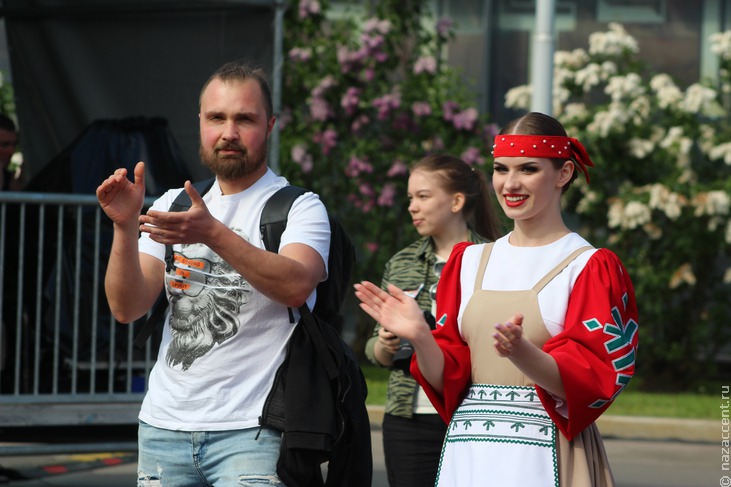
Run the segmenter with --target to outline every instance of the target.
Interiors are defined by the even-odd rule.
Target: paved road
[[[721,472],[723,450],[720,444],[655,441],[608,439],[604,440],[618,487],[688,487],[731,486],[731,479],[727,483],[721,478],[725,475],[731,476],[731,472]],[[109,457],[86,455],[49,455],[35,458],[27,457],[14,457],[0,458],[0,466],[6,469],[17,469],[32,473],[32,467],[60,465],[85,469],[76,472],[50,475],[27,480],[14,480],[4,483],[0,480],[0,485],[10,485],[20,487],[61,486],[72,487],[129,487],[134,485],[136,466],[133,455],[127,458],[121,455]],[[373,487],[387,487],[383,458],[381,432],[374,428],[373,435],[374,459],[374,476]],[[98,466],[103,463],[123,462],[117,465]]]

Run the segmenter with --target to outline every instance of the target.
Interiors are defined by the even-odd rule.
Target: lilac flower
[[[280,115],[277,118],[277,122],[279,125],[280,130],[282,130],[291,122],[293,118],[291,110],[289,107],[284,107],[281,111]]]
[[[361,182],[358,187],[359,194],[366,198],[360,198],[356,195],[349,195],[348,199],[351,204],[362,212],[367,213],[371,211],[375,205],[374,200],[375,192],[372,187],[368,182]]]
[[[302,173],[306,174],[311,172],[314,166],[313,160],[312,156],[308,154],[306,158],[303,161],[301,165]]]
[[[479,148],[473,147],[468,147],[460,156],[467,164],[472,165],[479,164],[483,164],[485,161],[483,157],[481,157],[481,152]]]
[[[442,37],[447,37],[452,29],[453,25],[453,21],[448,17],[442,17],[437,21],[436,28],[437,34]]]
[[[436,136],[435,138],[431,139],[424,140],[421,145],[423,150],[428,153],[438,152],[444,149],[444,143],[440,136]]]
[[[298,164],[300,164],[307,154],[305,146],[301,144],[297,144],[292,148],[291,153],[292,160]]]
[[[384,95],[381,97],[377,98],[372,101],[372,106],[378,110],[378,116],[379,120],[385,120],[390,115],[391,111],[400,107],[401,101],[401,94],[397,92]]]
[[[341,67],[341,72],[346,74],[357,69],[362,65],[364,60],[368,57],[368,52],[366,48],[362,47],[356,51],[352,51],[344,46],[338,47],[337,55],[338,61]]]
[[[363,82],[368,83],[372,81],[375,77],[375,71],[374,69],[369,67],[369,68],[364,69],[361,73],[359,77]]]
[[[385,184],[377,201],[378,206],[384,207],[388,207],[393,206],[395,199],[396,194],[396,190],[395,185],[391,183]]]
[[[327,90],[337,85],[336,79],[332,75],[328,75],[321,79],[317,86],[313,89],[311,93],[313,97],[317,98],[321,98]]]
[[[376,17],[369,19],[363,24],[363,31],[366,33],[370,33],[375,31],[381,34],[385,35],[389,33],[391,29],[392,25],[389,20],[380,20]]]
[[[393,177],[407,175],[408,173],[408,168],[401,160],[397,159],[393,163],[387,172],[387,176],[393,178]]]
[[[359,97],[361,90],[355,87],[349,87],[346,92],[343,96],[341,100],[341,107],[345,110],[346,114],[351,115],[354,113],[359,103],[360,99]]]
[[[331,114],[331,110],[329,105],[324,99],[316,97],[312,99],[310,106],[310,116],[315,120],[320,121],[324,121],[328,119]]]
[[[459,130],[462,129],[470,131],[474,129],[476,123],[479,115],[477,109],[473,108],[469,108],[455,115],[452,120],[455,128]]]
[[[335,147],[337,143],[337,133],[332,129],[328,129],[321,133],[317,133],[313,136],[313,140],[316,144],[320,144],[322,153],[323,155],[327,155],[331,149]]]
[[[373,173],[373,165],[368,162],[367,158],[361,159],[355,156],[352,156],[345,170],[345,175],[351,178],[357,177],[363,173]]]
[[[306,147],[302,144],[298,144],[293,147],[291,153],[292,160],[300,166],[303,173],[308,173],[312,171],[314,165],[312,156],[306,151]]]
[[[496,123],[491,123],[484,126],[484,137],[491,147],[492,143],[493,145],[494,137],[499,134],[500,128]]]
[[[369,124],[370,123],[370,119],[364,114],[362,114],[356,118],[353,122],[351,126],[351,131],[352,133],[356,133],[363,127]]]
[[[372,186],[367,182],[362,182],[359,186],[358,188],[361,195],[368,196],[375,196],[375,192]]]
[[[385,41],[384,37],[381,35],[376,35],[374,36],[366,34],[361,35],[361,40],[364,46],[370,51],[375,51],[380,49],[384,45]]]
[[[420,56],[414,64],[413,70],[414,74],[419,74],[423,72],[427,73],[432,74],[436,73],[437,66],[436,59],[432,56]]]
[[[451,121],[454,115],[454,113],[458,108],[458,104],[453,101],[448,101],[443,103],[442,107],[443,115],[444,120]]]
[[[311,15],[320,13],[321,9],[320,3],[316,0],[301,0],[299,4],[299,18],[302,19],[306,18]]]
[[[401,112],[396,115],[393,121],[392,125],[395,130],[411,131],[416,129],[415,123],[413,121],[411,117],[408,113]]]
[[[412,111],[416,117],[420,117],[429,116],[432,112],[430,104],[426,102],[416,102],[412,104]]]
[[[299,48],[295,47],[289,51],[289,57],[292,61],[301,62],[305,62],[310,60],[312,56],[312,52],[311,48]]]

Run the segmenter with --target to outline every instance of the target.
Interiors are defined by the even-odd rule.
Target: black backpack
[[[278,477],[289,487],[370,487],[372,479],[372,458],[369,417],[366,407],[367,386],[356,356],[341,336],[343,318],[340,310],[345,294],[349,289],[355,254],[351,240],[336,218],[329,214],[331,232],[330,251],[328,261],[329,278],[317,286],[317,299],[312,313],[306,304],[299,308],[300,320],[289,341],[285,359],[276,374],[273,386],[266,400],[260,421],[261,425],[275,428],[283,432],[282,445],[277,468]],[[268,200],[262,213],[260,225],[265,248],[277,253],[291,204],[307,190],[294,186],[284,186]],[[320,464],[328,461],[327,476],[323,482]]]
[[[355,249],[347,233],[337,219],[329,215],[331,232],[330,249],[328,261],[329,278],[317,285],[317,297],[313,313],[335,328],[341,334],[344,320],[340,310],[347,292],[351,291],[351,278],[355,261]],[[289,185],[279,189],[266,203],[260,219],[260,231],[266,249],[272,252],[278,252],[282,234],[286,227],[289,210],[296,199],[308,190],[295,186]]]

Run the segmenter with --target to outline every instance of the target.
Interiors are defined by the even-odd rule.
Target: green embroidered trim
[[[518,411],[507,411],[500,409],[473,409],[468,411],[456,412],[451,421],[445,438],[445,442],[485,441],[508,442],[514,442],[552,448],[554,425],[548,416],[544,414],[529,413]],[[535,433],[532,435],[523,435],[519,433],[527,428]],[[489,430],[493,429],[500,429],[501,433],[490,434]],[[545,441],[535,438],[539,434],[546,436]],[[498,428],[498,425],[508,425],[508,427]],[[485,415],[490,415],[486,420]]]
[[[500,444],[524,445],[528,447],[550,448],[553,471],[553,479],[554,487],[559,487],[557,428],[544,409],[538,398],[534,387],[526,386],[508,386],[473,384],[470,389],[463,405],[455,412],[449,425],[441,453],[435,482],[439,485],[447,444],[478,442]],[[496,428],[500,432],[488,433]],[[531,430],[533,434],[521,434]]]

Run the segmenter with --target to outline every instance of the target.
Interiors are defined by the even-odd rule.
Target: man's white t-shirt
[[[176,256],[174,273],[165,275],[165,283],[170,303],[157,360],[150,374],[148,391],[143,401],[139,419],[153,426],[173,430],[206,431],[242,429],[256,426],[276,371],[284,358],[286,344],[294,328],[287,307],[271,300],[256,290],[215,253],[203,244],[172,246]],[[217,181],[203,198],[211,214],[256,247],[263,248],[259,226],[260,217],[264,204],[274,192],[288,183],[285,179],[269,171],[253,185],[239,194],[222,195]],[[318,251],[327,267],[330,231],[326,208],[315,194],[307,193],[296,200],[290,212],[286,229],[282,236],[280,249],[291,243],[304,243]],[[165,246],[151,240],[144,232],[139,241],[139,251],[164,260]],[[170,190],[153,204],[152,209],[167,211],[180,190]],[[306,301],[311,308],[316,300],[314,291]]]

